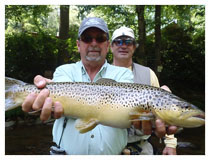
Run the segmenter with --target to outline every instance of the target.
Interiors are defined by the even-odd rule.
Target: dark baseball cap
[[[90,17],[85,19],[84,19],[81,24],[79,28],[78,37],[80,37],[83,32],[87,29],[93,27],[94,27],[98,28],[106,33],[107,33],[109,39],[109,33],[107,25],[104,21],[103,19],[96,17]]]

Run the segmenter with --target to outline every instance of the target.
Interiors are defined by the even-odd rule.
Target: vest
[[[134,83],[138,83],[142,84],[151,85],[151,79],[150,72],[150,68],[148,67],[143,66],[136,63],[133,63],[133,69],[134,79]]]

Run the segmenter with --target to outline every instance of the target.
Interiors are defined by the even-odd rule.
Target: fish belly
[[[78,101],[78,100],[67,97],[61,97],[57,99],[61,103],[64,109],[64,114],[65,116],[69,116],[73,118],[86,119],[94,119],[96,120],[98,124],[103,124],[103,125],[115,127],[120,128],[129,128],[131,124],[130,120],[129,119],[129,114],[130,110],[127,108],[120,106],[120,104],[116,107],[111,106],[107,104],[106,105],[102,105],[96,101],[94,105],[92,103],[91,105],[84,101]]]

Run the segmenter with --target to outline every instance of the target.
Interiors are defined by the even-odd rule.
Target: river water
[[[11,127],[6,127],[5,130],[5,155],[49,155],[49,149],[52,144],[52,123],[40,124],[29,123],[26,123],[22,124],[14,125]],[[175,135],[178,139],[177,154],[182,155],[205,155],[205,127],[200,127],[198,128],[186,129]],[[153,135],[151,139],[155,147],[160,155],[164,146],[162,142],[161,144],[159,139],[158,139],[154,136]]]

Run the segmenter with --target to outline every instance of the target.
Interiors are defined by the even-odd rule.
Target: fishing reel
[[[55,145],[57,146],[51,146],[50,149],[50,155],[66,155],[66,153],[64,149],[59,146]]]

